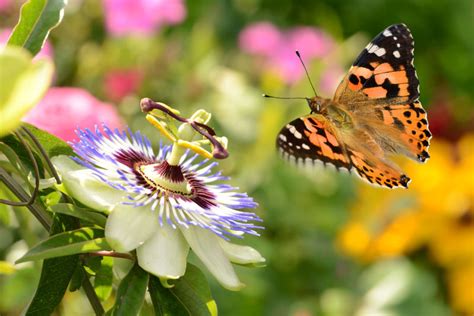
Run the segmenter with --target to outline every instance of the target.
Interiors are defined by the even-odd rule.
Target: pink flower
[[[325,56],[331,51],[333,44],[332,39],[322,31],[318,29],[310,27],[298,27],[290,30],[287,34],[288,42],[287,47],[291,48],[292,51],[298,50],[302,53],[304,53],[307,58],[320,58]]]
[[[186,15],[186,9],[182,0],[103,0],[106,25],[108,32],[116,36],[121,36],[131,34],[148,35],[163,25],[170,24],[177,24],[183,21]]]
[[[67,87],[54,87],[49,89],[43,100],[26,115],[23,120],[49,132],[54,135],[66,141],[71,141],[77,138],[74,131],[77,127],[94,129],[96,124],[105,123],[112,128],[124,126],[116,109],[113,105],[99,101],[87,91],[79,88]]]
[[[239,45],[241,49],[248,53],[253,54],[259,54],[268,56],[272,54],[276,50],[277,50],[281,42],[282,35],[278,29],[272,24],[267,22],[260,22],[251,25],[247,27],[240,33],[239,38]]]
[[[53,48],[49,41],[46,41],[44,45],[40,51],[35,57],[36,58],[42,58],[46,57],[53,58],[54,52],[53,53]],[[1,30],[0,31],[0,47],[3,47],[7,42],[12,31],[12,29],[3,29]],[[0,4],[1,2],[3,0],[0,0]]]
[[[296,49],[299,51],[307,64],[314,58],[321,58],[326,56],[330,53],[333,46],[333,42],[331,38],[322,31],[318,29],[310,27],[298,27],[285,31],[280,31],[273,24],[266,22],[258,22],[247,27],[240,33],[239,40],[239,45],[243,51],[252,54],[259,55],[265,58],[264,63],[265,67],[274,71],[286,82],[291,84],[301,79],[304,75],[304,70],[295,54]]]
[[[321,90],[321,94],[329,97],[333,96],[344,75],[345,75],[345,71],[340,67],[336,65],[333,65],[324,70],[321,76],[319,86]]]
[[[124,70],[114,70],[107,73],[104,80],[104,89],[106,94],[108,98],[115,101],[119,101],[128,95],[136,91],[140,85],[142,80],[142,73],[135,69],[126,69]]]
[[[11,0],[0,0],[0,12],[2,11],[6,11],[9,7],[11,3]]]

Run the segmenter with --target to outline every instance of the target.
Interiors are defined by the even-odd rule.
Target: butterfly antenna
[[[303,97],[285,97],[275,96],[264,94],[261,95],[266,98],[283,99],[302,99],[306,100],[309,98]]]
[[[301,63],[305,71],[305,72],[315,96],[317,96],[317,94],[313,84],[306,67],[304,62],[303,61],[299,51],[297,49],[295,52]]]

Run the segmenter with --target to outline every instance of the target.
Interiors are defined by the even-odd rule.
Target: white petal
[[[191,226],[188,228],[180,227],[181,231],[194,252],[206,266],[211,273],[213,274],[222,286],[230,290],[238,290],[244,287],[238,278],[229,260],[219,244],[218,237],[213,233],[201,228]]]
[[[253,248],[249,246],[244,246],[230,243],[223,239],[219,237],[219,243],[224,252],[231,261],[235,263],[241,264],[245,264],[260,263],[265,262],[265,258],[261,256],[259,252]]]
[[[105,236],[107,241],[114,250],[121,252],[128,252],[140,246],[154,234],[159,228],[158,220],[156,214],[146,207],[136,207],[128,205],[118,204],[112,210],[107,220],[105,230]]]
[[[176,279],[180,277],[185,273],[187,257],[189,250],[189,246],[179,230],[172,228],[169,224],[165,224],[159,227],[155,233],[141,246],[137,250],[138,264],[145,270],[159,277],[170,279]]]
[[[116,204],[122,201],[126,194],[125,192],[114,189],[94,176],[91,170],[83,167],[75,162],[67,156],[62,155],[60,156],[56,156],[51,159],[59,174],[60,174],[66,190],[73,197],[87,206],[98,210],[107,212]]]

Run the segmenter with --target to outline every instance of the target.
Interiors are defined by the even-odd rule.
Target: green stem
[[[2,168],[0,168],[0,178],[13,194],[22,202],[26,202],[31,198],[20,185]],[[42,209],[38,202],[33,202],[35,203],[26,206],[37,219],[43,226],[49,232],[52,222],[51,218],[46,211]]]
[[[168,164],[174,166],[178,165],[181,158],[184,153],[185,153],[186,149],[180,146],[176,143],[174,143],[173,146],[171,153],[167,160]]]
[[[88,256],[107,256],[111,257],[128,259],[130,260],[134,260],[134,256],[128,253],[121,253],[113,251],[109,251],[103,250],[104,251],[99,251],[87,253]]]
[[[104,315],[105,311],[100,301],[95,292],[94,288],[91,283],[88,277],[87,278],[87,274],[84,270],[84,272],[86,276],[83,280],[82,285],[82,287],[87,296],[90,303],[96,315],[99,316]],[[82,269],[84,269],[83,266]]]
[[[22,130],[28,135],[38,149],[46,163],[51,173],[56,180],[57,184],[61,184],[61,180],[54,166],[44,148],[38,140],[31,132],[27,127],[23,126],[22,125]]]
[[[197,135],[196,131],[187,123],[182,123],[178,129],[178,138],[182,140],[188,141],[192,141]],[[181,158],[183,156],[187,149],[181,146],[180,146],[175,142],[172,149],[171,153],[167,161],[170,165],[178,165]]]

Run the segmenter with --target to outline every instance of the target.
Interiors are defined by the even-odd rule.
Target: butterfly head
[[[325,101],[325,99],[318,96],[317,96],[310,98],[306,98],[307,103],[311,110],[311,113],[321,113],[321,110]]]

